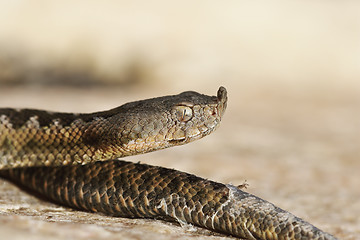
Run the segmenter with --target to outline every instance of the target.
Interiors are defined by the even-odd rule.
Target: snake
[[[305,221],[265,200],[245,191],[241,185],[237,186],[216,182],[173,169],[125,161],[120,158],[185,144],[199,139],[212,133],[219,125],[227,106],[227,90],[220,86],[216,96],[210,96],[191,91],[178,94],[131,102],[110,110],[92,113],[75,113],[55,112],[31,109],[0,108],[0,177],[49,200],[56,203],[79,210],[102,213],[111,216],[130,218],[153,218],[178,223],[183,226],[190,224],[243,239],[306,239],[333,240],[337,238]]]

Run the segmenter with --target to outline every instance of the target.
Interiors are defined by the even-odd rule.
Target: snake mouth
[[[202,132],[199,131],[198,133],[193,135],[181,137],[182,138],[177,138],[169,139],[168,142],[169,143],[173,145],[180,145],[193,141],[197,139],[199,139],[205,136],[207,136],[202,133]]]
[[[173,145],[180,145],[188,143],[204,137],[210,134],[214,131],[216,130],[219,125],[220,119],[220,115],[219,118],[213,121],[212,126],[205,126],[205,125],[191,129],[188,129],[185,134],[185,136],[179,138],[175,138],[167,140],[167,142]]]
[[[201,130],[197,128],[193,128],[195,129],[191,131],[192,130],[182,133],[185,135],[182,137],[169,139],[169,140],[166,141],[172,145],[182,145],[193,141],[197,139],[199,139],[209,134],[212,131],[209,131],[209,129],[204,130],[206,131],[201,131]],[[192,131],[192,135],[191,133]]]

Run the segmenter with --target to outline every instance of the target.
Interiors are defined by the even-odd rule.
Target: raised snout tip
[[[218,105],[219,103],[218,109],[220,113],[220,115],[221,117],[224,113],[227,106],[227,102],[228,98],[227,95],[227,91],[225,87],[221,86],[218,90],[217,95]]]

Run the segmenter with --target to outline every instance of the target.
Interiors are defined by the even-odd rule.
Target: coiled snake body
[[[114,216],[137,218],[155,218],[192,224],[246,239],[337,239],[327,233],[264,200],[245,192],[234,186],[215,182],[182,172],[165,168],[111,159],[148,152],[187,143],[209,134],[218,126],[226,108],[227,96],[225,88],[220,87],[216,96],[211,97],[194,92],[185,92],[178,95],[155,98],[129,103],[108,111],[86,114],[60,113],[26,109],[0,109],[0,176],[43,195],[55,202],[71,207],[84,210],[103,213]]]

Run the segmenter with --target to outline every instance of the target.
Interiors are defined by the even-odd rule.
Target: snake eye
[[[176,112],[176,116],[178,120],[182,122],[186,122],[190,120],[192,118],[193,114],[193,112],[191,108],[186,106],[176,106],[175,108]]]

